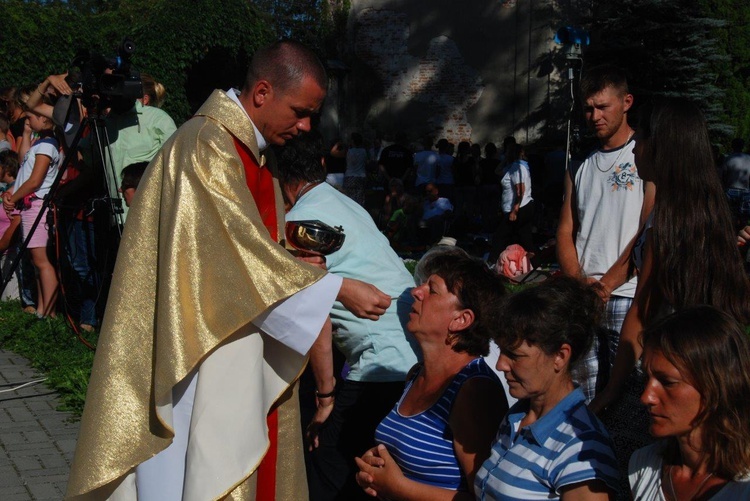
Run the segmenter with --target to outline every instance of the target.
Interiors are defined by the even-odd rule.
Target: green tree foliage
[[[715,32],[726,24],[722,21],[705,15],[705,11],[698,0],[624,0],[620,2],[597,2],[594,7],[592,27],[592,45],[587,54],[587,65],[611,62],[624,68],[629,72],[632,89],[638,98],[645,99],[654,97],[679,95],[697,102],[706,115],[709,128],[716,140],[723,140],[732,133],[732,127],[726,123],[724,108],[725,89],[718,84],[718,69],[727,64],[727,57],[719,48]]]
[[[711,17],[724,20],[726,24],[714,31],[714,35],[718,41],[719,50],[727,57],[727,63],[721,65],[717,68],[718,78],[717,84],[726,89],[726,96],[723,102],[725,116],[727,124],[733,128],[733,135],[747,139],[750,137],[750,4],[745,0],[703,0],[701,3],[705,13]]]
[[[3,42],[0,46],[0,87],[15,86],[41,81],[48,74],[64,72],[80,50],[112,57],[123,38],[128,37],[135,43],[136,51],[132,58],[133,67],[152,76],[166,87],[168,96],[164,108],[179,124],[191,115],[215,87],[241,86],[249,59],[256,48],[280,37],[290,37],[314,47],[322,59],[338,58],[342,48],[350,0],[221,0],[194,0],[188,3],[176,0],[5,0],[0,3],[0,14]]]
[[[211,0],[194,0],[188,4],[179,0],[163,0],[151,3],[152,7],[146,11],[145,2],[135,2],[131,5],[122,0],[118,13],[125,21],[121,34],[130,36],[136,44],[136,54],[132,60],[143,71],[149,73],[166,86],[169,95],[165,108],[172,116],[181,121],[189,117],[212,89],[223,84],[241,85],[242,81],[218,82],[214,86],[210,74],[197,74],[196,79],[205,83],[206,92],[193,100],[192,106],[188,103],[187,84],[193,66],[198,66],[207,59],[209,69],[217,69],[210,59],[231,65],[234,70],[244,74],[249,58],[256,49],[275,39],[272,23],[249,2],[241,0],[225,0],[219,4]]]
[[[277,33],[282,37],[293,38],[313,48],[324,59],[341,57],[345,40],[346,25],[351,4],[350,0],[255,0],[255,5],[261,10],[267,13],[273,18]]]
[[[255,48],[276,39],[273,23],[250,2],[243,0],[224,0],[219,3],[209,0],[194,0],[188,4],[177,0],[121,0],[117,2],[77,2],[71,6],[65,2],[33,2],[18,0],[0,1],[0,18],[2,22],[3,42],[0,46],[0,87],[14,86],[41,81],[47,74],[64,72],[81,49],[108,57],[115,56],[115,49],[124,37],[132,38],[137,48],[132,60],[133,68],[150,74],[165,85],[168,94],[165,109],[179,124],[193,113],[196,105],[188,101],[188,79],[192,77],[197,89],[205,89],[200,96],[193,96],[193,102],[203,101],[214,84],[242,84],[241,77]],[[231,82],[217,81],[216,76],[228,78]],[[225,71],[207,71],[219,67]]]
[[[18,0],[7,0],[0,3],[0,29],[3,41],[0,45],[0,87],[13,86],[39,81],[51,72],[63,72],[75,55],[76,47],[88,47],[94,45],[96,36],[94,31],[85,21],[85,16],[60,4],[56,4],[43,6],[37,3]]]

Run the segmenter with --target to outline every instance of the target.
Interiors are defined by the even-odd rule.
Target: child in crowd
[[[38,290],[37,301],[37,317],[55,316],[55,305],[58,287],[58,281],[55,268],[49,259],[47,252],[49,240],[49,229],[46,224],[46,209],[42,215],[38,227],[31,233],[31,228],[42,210],[44,197],[49,191],[56,177],[61,158],[58,141],[54,136],[52,120],[28,110],[26,128],[23,135],[30,138],[32,130],[39,136],[26,153],[13,189],[2,194],[4,211],[10,215],[19,206],[21,214],[21,224],[24,238],[32,233],[28,246],[32,262],[36,270]]]
[[[405,195],[405,191],[403,181],[397,178],[392,178],[389,183],[389,192],[385,198],[381,215],[384,221],[389,221],[392,215],[399,209],[403,208]]]
[[[418,227],[421,216],[421,212],[418,199],[410,195],[405,195],[402,207],[394,211],[387,224],[386,234],[393,248],[398,251],[405,251],[416,250],[422,248],[419,242],[418,235]]]
[[[11,150],[0,151],[0,195],[9,190],[13,187],[18,170],[18,154]]]
[[[4,280],[16,255],[15,238],[21,220],[20,215],[16,210],[9,215],[4,211],[0,211],[0,272]],[[0,180],[3,184],[0,188],[0,194],[13,188],[18,170],[18,163],[17,154],[10,150],[0,151]],[[2,294],[2,300],[19,299],[18,279],[14,274]]]

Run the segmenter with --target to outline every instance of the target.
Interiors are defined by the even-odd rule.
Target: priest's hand
[[[297,259],[327,271],[326,260],[325,256],[306,254],[301,253],[296,255]]]
[[[373,320],[377,320],[387,309],[391,303],[391,298],[372,285],[355,279],[344,278],[342,285],[337,298],[348,310],[358,317]]]

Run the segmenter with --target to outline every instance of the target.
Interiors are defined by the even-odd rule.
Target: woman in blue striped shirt
[[[570,369],[587,353],[597,332],[603,304],[600,298],[590,287],[575,279],[561,277],[549,280],[536,287],[525,289],[511,296],[503,307],[503,322],[496,342],[502,350],[496,366],[505,373],[511,395],[519,400],[509,411],[501,425],[490,456],[481,467],[475,478],[475,491],[479,500],[613,500],[618,476],[617,466],[609,437],[603,425],[587,407],[583,393],[572,381]]]
[[[417,339],[423,354],[423,363],[413,369],[403,395],[392,411],[378,426],[375,436],[378,445],[356,461],[361,470],[356,479],[369,495],[395,500],[473,500],[473,479],[479,466],[489,455],[491,442],[500,421],[508,406],[502,387],[496,375],[480,356],[487,354],[492,331],[499,323],[499,304],[504,294],[504,284],[484,264],[465,255],[445,254],[434,257],[429,264],[429,280],[412,291],[415,300],[407,328]]]

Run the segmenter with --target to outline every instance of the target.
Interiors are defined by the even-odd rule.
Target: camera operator
[[[124,167],[134,163],[150,161],[176,129],[175,123],[167,113],[154,106],[146,106],[137,100],[123,97],[113,97],[111,101],[111,107],[105,110],[104,123],[111,153],[111,161],[101,162],[99,152],[95,150],[90,136],[82,140],[80,148],[87,165],[103,165],[110,197],[114,199],[118,198],[117,188]],[[123,221],[127,216],[127,205],[123,209]]]
[[[166,91],[164,85],[159,82],[155,81],[151,75],[144,73],[140,74],[143,87],[143,97],[137,100],[145,106],[153,106],[161,109],[166,98]]]

